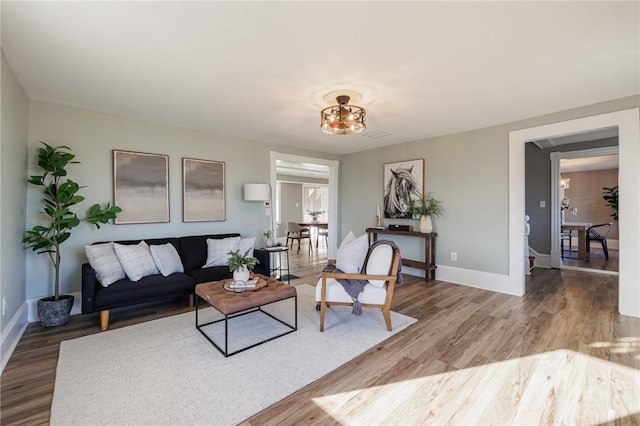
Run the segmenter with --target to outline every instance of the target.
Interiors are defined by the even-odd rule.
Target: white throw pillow
[[[95,270],[97,279],[103,287],[107,287],[111,284],[121,279],[125,278],[125,273],[116,255],[113,242],[90,245],[85,246],[85,253],[92,268]]]
[[[174,273],[178,272],[182,273],[184,270],[181,260],[177,251],[171,243],[167,243],[163,245],[151,245],[150,248],[151,254],[156,266],[160,272],[165,277]]]
[[[368,235],[366,234],[354,239],[351,231],[345,238],[338,249],[336,260],[336,267],[346,273],[359,273],[362,267],[369,247],[368,240]]]
[[[375,247],[372,251],[367,262],[366,274],[375,275],[388,275],[390,271],[393,258],[393,250],[391,246],[387,244],[382,244]],[[386,281],[384,280],[369,280],[369,284],[379,287],[383,287]]]
[[[114,248],[117,256],[128,278],[132,281],[137,281],[144,277],[151,275],[158,274],[159,272],[152,257],[149,247],[144,240],[137,245],[122,245],[114,242]]]
[[[207,259],[204,267],[224,266],[228,264],[229,251],[233,251],[238,250],[241,237],[228,237],[230,238],[218,239],[207,239]]]
[[[240,253],[243,254],[248,250],[249,250],[248,256],[253,256],[255,242],[256,238],[255,237],[251,237],[249,238],[242,238],[239,243],[239,247],[238,248]]]

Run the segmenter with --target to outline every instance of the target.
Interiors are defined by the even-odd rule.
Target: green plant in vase
[[[307,210],[307,213],[312,217],[312,221],[315,222],[319,221],[318,220],[318,217],[324,213],[325,213],[325,211],[311,210]]]
[[[273,237],[273,232],[270,230],[266,230],[261,234],[264,236],[265,240],[264,245],[265,243],[265,247],[271,247],[275,245],[275,243]]]
[[[234,281],[248,281],[250,276],[250,270],[259,262],[255,257],[248,255],[251,249],[247,249],[242,255],[239,249],[234,251],[229,251],[228,266],[233,275]]]
[[[94,225],[99,229],[100,224],[104,224],[113,219],[122,211],[118,206],[102,207],[98,204],[94,204],[89,208],[85,217],[81,219],[72,211],[72,207],[84,201],[84,197],[77,194],[81,187],[75,182],[68,178],[66,167],[70,164],[79,164],[69,147],[63,146],[53,147],[43,142],[43,146],[37,150],[38,160],[38,166],[41,170],[41,174],[29,176],[28,182],[42,188],[43,197],[42,201],[44,205],[43,210],[47,223],[42,225],[36,225],[30,230],[25,231],[23,242],[25,248],[30,248],[39,254],[47,254],[55,272],[54,279],[54,296],[38,300],[38,312],[42,326],[48,327],[62,325],[68,321],[71,308],[73,304],[73,296],[59,294],[60,285],[61,245],[70,238],[72,230],[84,221]]]
[[[419,216],[420,220],[420,232],[429,233],[433,231],[432,217],[438,217],[444,215],[444,208],[441,201],[434,198],[431,193],[424,194],[424,196],[417,200],[410,200],[409,206],[407,210],[412,216]]]

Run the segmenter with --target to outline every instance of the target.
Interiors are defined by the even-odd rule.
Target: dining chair
[[[325,243],[328,247],[328,227],[318,227],[316,243],[316,247],[320,246],[319,245],[319,239],[322,237],[324,237]]]
[[[312,251],[311,237],[309,228],[301,227],[298,223],[294,222],[287,222],[287,239],[286,244],[288,245],[291,239],[291,249],[293,249],[293,244],[294,240],[298,240],[298,248],[297,253],[301,252],[300,251],[300,245],[302,239],[309,239],[309,255]]]
[[[561,258],[564,258],[565,245],[565,241],[568,241],[569,246],[568,251],[572,251],[572,231],[570,230],[563,230],[560,235],[561,243]]]
[[[607,237],[613,225],[613,222],[612,222],[593,225],[587,229],[586,237],[587,239],[587,247],[588,249],[591,241],[600,241],[607,261],[609,258],[607,242]],[[598,230],[596,228],[602,228]]]

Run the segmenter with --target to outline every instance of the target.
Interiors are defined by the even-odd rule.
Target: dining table
[[[312,221],[310,222],[299,222],[298,225],[302,227],[306,227],[310,229],[311,231],[314,227],[315,229],[315,233],[313,233],[316,237],[316,249],[319,245],[319,231],[320,229],[324,229],[328,230],[328,223],[326,222],[316,222]]]
[[[578,234],[578,258],[583,260],[586,259],[587,247],[587,240],[586,235],[587,231],[592,225],[592,223],[580,222],[563,222],[561,225],[561,231],[570,231],[570,235],[574,229]]]

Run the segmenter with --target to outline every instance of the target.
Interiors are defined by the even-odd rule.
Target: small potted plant
[[[318,222],[318,216],[319,216],[325,212],[323,211],[311,210],[307,210],[307,213],[312,217],[312,221],[314,222]]]
[[[265,240],[264,245],[265,243],[265,247],[273,247],[275,243],[273,239],[273,234],[271,230],[266,230],[261,234],[264,236]]]
[[[247,249],[244,254],[240,254],[240,250],[231,251],[229,252],[228,265],[230,270],[233,274],[234,281],[242,281],[247,282],[250,278],[250,271],[259,261],[254,257],[248,255],[251,249]]]
[[[419,216],[420,220],[420,232],[429,233],[433,231],[432,217],[439,217],[444,213],[444,209],[442,205],[442,202],[434,198],[431,193],[424,194],[424,196],[417,200],[411,200],[409,204],[408,211],[412,216]]]
[[[77,194],[81,187],[75,182],[68,178],[66,168],[68,164],[78,164],[74,161],[75,156],[67,146],[52,147],[43,142],[43,146],[38,149],[38,165],[42,174],[29,176],[28,182],[41,188],[43,196],[43,212],[46,222],[35,226],[30,230],[25,231],[23,241],[25,248],[30,248],[39,254],[46,253],[54,269],[54,296],[38,299],[38,313],[41,325],[45,327],[50,327],[62,325],[68,321],[73,302],[73,295],[59,295],[60,280],[61,246],[71,235],[72,230],[84,221],[94,225],[99,229],[101,223],[104,224],[115,218],[118,213],[122,211],[120,207],[107,205],[103,208],[98,204],[92,205],[88,210],[86,216],[81,219],[72,211],[72,207],[83,201],[84,197]]]

